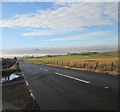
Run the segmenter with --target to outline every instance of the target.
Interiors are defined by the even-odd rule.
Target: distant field
[[[118,51],[112,51],[110,52],[92,52],[78,53],[73,53],[65,55],[59,56],[58,55],[54,56],[51,55],[38,58],[39,59],[33,58],[27,58],[23,60],[29,61],[33,60],[42,61],[73,61],[86,60],[90,60],[88,59],[93,60],[91,59],[96,60],[103,59],[114,58],[118,58]]]
[[[85,70],[98,72],[105,73],[113,75],[119,75],[119,67],[118,69],[119,65],[118,56],[118,51],[112,51],[110,52],[92,52],[78,53],[74,53],[60,56],[56,55],[53,56],[51,55],[46,56],[37,58],[25,58],[24,61],[26,61],[39,64],[46,64],[52,66],[56,66],[75,69],[81,70]]]

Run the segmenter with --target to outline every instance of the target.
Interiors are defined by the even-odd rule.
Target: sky
[[[2,18],[0,18],[0,35],[2,35],[2,46],[0,46],[0,50],[2,50],[2,54],[1,52],[0,55],[7,56],[19,56],[32,55],[36,55],[36,52],[39,52],[39,55],[54,54],[64,54],[68,52],[77,52],[100,51],[104,51],[117,50],[118,38],[118,2],[2,2]],[[35,49],[39,49],[38,51]]]

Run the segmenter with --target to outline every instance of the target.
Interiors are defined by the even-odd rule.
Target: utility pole
[[[36,49],[37,52],[35,53],[37,54],[36,59],[37,57],[36,61],[38,62],[38,50],[40,49]]]

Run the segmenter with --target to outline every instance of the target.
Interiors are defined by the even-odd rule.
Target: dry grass
[[[38,59],[38,60],[37,62],[36,58],[28,58],[24,60],[30,62],[34,63],[43,64],[47,64],[52,66],[56,66],[68,68],[81,70],[85,70],[98,72],[105,73],[113,75],[119,75],[119,65],[120,65],[118,57],[118,51],[110,51],[112,52],[94,53],[89,52],[87,53],[82,53],[67,55],[62,56],[44,57]]]
[[[18,64],[16,62],[13,66],[2,70],[2,77],[4,77],[8,76],[13,73],[16,72],[20,72],[21,70]]]
[[[48,62],[46,63],[44,62],[42,63],[50,65],[55,66],[63,67],[67,68],[66,67],[68,68],[81,70],[85,70],[98,72],[105,73],[113,75],[118,75],[119,73],[118,69],[119,65],[118,61],[119,62],[117,58],[112,58],[114,59],[104,59],[94,60],[90,60],[74,61],[53,61],[48,63]]]

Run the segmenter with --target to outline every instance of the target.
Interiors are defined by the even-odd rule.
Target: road
[[[21,65],[22,70],[26,80],[26,83],[33,94],[33,96],[37,102],[40,106],[41,110],[117,110],[118,108],[118,78],[113,76],[109,76],[104,74],[91,72],[86,71],[82,71],[69,69],[57,67],[53,67],[45,65],[40,65],[22,62]]]

